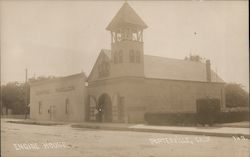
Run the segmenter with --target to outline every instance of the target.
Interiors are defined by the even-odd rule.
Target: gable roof
[[[155,56],[148,55],[144,55],[144,73],[146,78],[167,79],[175,80],[194,81],[207,82],[206,79],[206,65],[207,64],[198,62],[185,60]],[[211,82],[220,82],[220,83],[224,82],[211,68]],[[106,49],[107,50],[102,50],[103,53],[110,59],[111,59],[111,51]]]
[[[206,82],[207,77],[206,76],[206,64],[204,63],[197,62],[178,59],[160,57],[156,56],[144,55],[144,69],[145,77],[148,78],[168,79],[177,80],[197,81]],[[215,72],[211,69],[211,82],[224,82]]]
[[[110,61],[111,57],[111,50],[105,49],[101,49],[101,50],[95,62],[89,75],[87,80],[89,81],[94,74],[93,74],[98,65],[96,64],[103,58],[101,57],[105,56],[108,58],[106,59]]]
[[[127,2],[125,2],[118,12],[109,24],[106,29],[110,31],[118,28],[125,25],[130,25],[144,29],[148,27],[147,26],[143,21],[131,7]]]

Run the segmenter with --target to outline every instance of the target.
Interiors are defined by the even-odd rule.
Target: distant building
[[[36,83],[31,85],[31,119],[47,120],[52,119],[47,117],[53,113],[53,120],[60,120],[65,121],[69,120],[80,121],[119,122],[143,122],[145,112],[185,112],[196,113],[196,100],[202,98],[216,98],[220,100],[221,108],[225,107],[224,81],[211,69],[209,60],[205,63],[146,55],[144,55],[143,40],[143,31],[147,26],[126,1],[106,29],[111,32],[111,50],[102,49],[87,80],[85,76],[77,77],[74,81],[73,76],[71,76],[49,82]],[[74,85],[71,91],[58,92],[56,88],[68,88]],[[73,108],[74,112],[68,111],[66,103]],[[47,88],[56,93],[46,93]],[[46,94],[38,96],[39,91]],[[55,109],[51,109],[51,105],[56,105]],[[50,114],[42,113],[48,110]],[[75,118],[67,118],[71,116],[75,116]]]

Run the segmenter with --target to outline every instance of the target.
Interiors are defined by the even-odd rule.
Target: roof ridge
[[[144,56],[155,57],[161,58],[164,59],[169,59],[182,61],[187,62],[197,63],[201,64],[205,64],[206,63],[194,61],[182,59],[176,58],[172,58],[163,56],[159,56],[147,54],[144,54]],[[107,49],[103,48],[102,50],[101,48],[101,51],[105,51],[106,52],[111,53],[111,49]]]
[[[193,63],[206,64],[202,62],[188,60],[176,58],[172,58],[163,56],[159,56],[153,55],[144,54],[144,56],[155,57],[165,59],[177,60],[185,62],[191,62]]]

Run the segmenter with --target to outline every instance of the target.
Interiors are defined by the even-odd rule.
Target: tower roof
[[[133,26],[140,29],[144,29],[148,27],[147,26],[143,21],[137,14],[130,5],[126,2],[125,2],[118,12],[109,24],[106,29],[110,31],[113,30],[114,30],[122,26],[127,26],[125,25]]]

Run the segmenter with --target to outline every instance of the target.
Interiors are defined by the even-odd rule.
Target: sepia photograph
[[[41,0],[0,0],[0,67],[1,138],[1,157],[250,157],[250,116],[249,93],[249,0],[226,0],[222,1],[196,0]]]

